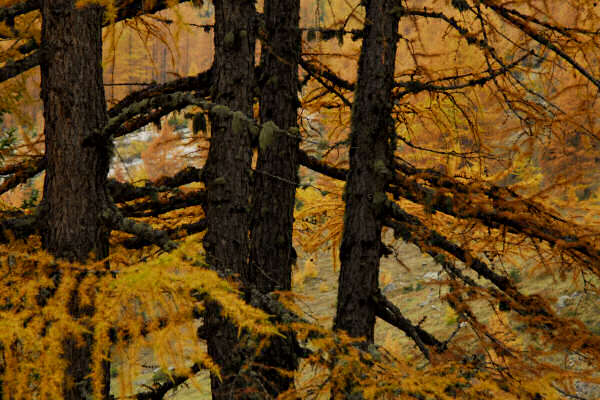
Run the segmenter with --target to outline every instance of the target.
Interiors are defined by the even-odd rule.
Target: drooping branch
[[[28,158],[19,163],[16,163],[7,165],[3,165],[0,169],[0,176],[5,176],[14,174],[20,172],[33,162],[39,161],[43,156],[38,157],[34,157]]]
[[[442,12],[433,11],[425,7],[417,9],[418,8],[405,8],[399,5],[396,12],[403,14],[401,15],[417,16],[425,18],[437,19],[445,22],[465,39],[468,44],[475,45],[481,49],[495,54],[496,51],[486,40],[477,38],[477,35],[471,32],[459,23],[456,18],[447,15]]]
[[[432,335],[419,326],[414,324],[402,314],[401,310],[390,301],[379,291],[371,297],[376,307],[376,315],[380,318],[404,332],[407,336],[413,340],[428,360],[432,360],[429,350],[430,347],[434,347],[437,353],[445,350],[446,345],[438,340]]]
[[[403,198],[422,205],[433,212],[437,211],[461,219],[473,219],[491,228],[507,227],[510,233],[523,234],[544,241],[578,258],[576,253],[588,259],[586,267],[596,271],[600,262],[600,251],[591,243],[585,239],[590,233],[574,223],[566,221],[557,213],[547,210],[543,205],[522,197],[507,188],[481,183],[465,184],[456,179],[431,170],[424,170],[399,164],[400,173],[395,176],[387,190],[397,198]],[[345,180],[345,170],[333,167],[302,152],[299,159],[301,164],[334,179]],[[427,182],[430,186],[423,185],[419,180]]]
[[[497,5],[488,0],[484,0],[482,3],[496,12],[509,22],[535,41],[549,49],[572,66],[592,83],[600,89],[600,81],[596,78],[586,69],[582,66],[572,57],[567,54],[546,37],[532,29],[532,28],[515,16],[515,14],[510,12],[505,8]]]
[[[329,177],[339,180],[346,180],[347,175],[348,171],[346,169],[335,167],[313,156],[308,155],[305,151],[299,150],[299,163],[304,166],[312,170],[320,173]]]
[[[527,317],[526,322],[529,326],[540,330],[542,334],[554,342],[559,342],[572,349],[575,344],[579,350],[586,353],[598,346],[598,338],[589,332],[588,328],[583,325],[576,323],[571,319],[557,315],[549,303],[541,296],[523,294],[510,279],[495,272],[483,261],[466,250],[452,242],[437,232],[428,228],[417,218],[407,213],[392,201],[386,200],[386,207],[393,219],[387,221],[386,225],[392,227],[397,235],[405,240],[418,246],[422,252],[429,254],[443,267],[450,276],[459,278],[470,287],[479,289],[480,293],[485,292],[497,301],[500,309],[511,309],[523,317]],[[447,254],[462,262],[466,267],[495,285],[491,287],[484,288],[465,275],[448,259]],[[459,296],[448,296],[446,300],[455,309],[463,314],[472,325],[483,327],[469,308],[457,305]],[[496,344],[501,345],[488,331],[485,335]],[[582,341],[573,344],[571,339],[564,339],[577,337]]]
[[[31,53],[18,61],[8,62],[0,69],[0,83],[23,73],[39,65],[41,55],[38,44],[34,41],[30,41],[19,49],[22,54]],[[173,1],[161,0],[150,2],[143,0],[121,0],[116,5],[118,11],[114,22],[118,22],[127,19],[146,14],[152,14],[162,10],[173,4]],[[38,0],[27,0],[9,7],[4,7],[0,9],[0,21],[11,21],[18,16],[32,11],[39,10],[40,5]],[[182,3],[190,0],[178,0],[175,2]],[[107,20],[105,26],[113,22]]]
[[[531,200],[524,199],[509,189],[482,183],[466,185],[453,178],[434,173],[421,173],[413,175],[397,174],[389,191],[395,195],[423,205],[432,211],[439,211],[448,215],[463,219],[474,219],[491,228],[505,227],[512,233],[523,234],[546,242],[577,258],[583,256],[588,260],[586,267],[597,272],[600,259],[600,251],[586,239],[591,232],[572,222],[565,221],[556,213],[546,210],[544,206]],[[432,187],[427,187],[419,183],[419,179],[427,181]]]
[[[313,72],[314,68],[309,68],[307,64],[306,72],[314,79],[330,92],[334,94],[348,107],[352,107],[352,102],[341,93],[335,86],[335,84],[330,84],[329,81],[325,81],[321,75],[323,73],[324,73],[331,77],[335,76],[335,74],[329,74],[327,70],[322,70],[320,74]]]
[[[317,65],[304,59],[301,59],[299,65],[306,71],[310,74],[314,76],[318,76],[326,79],[336,86],[342,89],[350,91],[354,91],[354,84],[340,77],[324,65],[321,64]]]
[[[592,31],[575,27],[561,26],[552,24],[546,21],[542,21],[540,18],[522,13],[517,10],[509,8],[500,5],[494,4],[492,8],[487,2],[482,2],[487,6],[493,9],[501,9],[502,11],[520,18],[524,20],[544,27],[555,32],[559,33],[564,36],[570,39],[576,39],[571,33],[578,33],[586,35],[598,35],[600,31]]]
[[[386,200],[385,207],[393,219],[400,224],[389,224],[395,230],[395,234],[400,236],[406,241],[417,245],[423,252],[427,253],[444,265],[445,256],[434,249],[439,249],[451,255],[481,276],[485,278],[517,302],[522,308],[516,307],[516,311],[520,311],[524,313],[549,316],[554,314],[546,303],[539,303],[537,296],[526,296],[519,291],[510,279],[493,271],[485,262],[449,240],[441,234],[427,227],[416,217],[403,210],[394,202]],[[452,268],[449,273],[457,273]],[[470,284],[475,284],[471,280]]]
[[[529,52],[520,57],[516,60],[508,65],[504,65],[500,68],[487,71],[485,75],[478,78],[472,78],[460,83],[445,85],[434,84],[435,81],[427,82],[422,82],[413,80],[405,82],[399,82],[395,85],[398,87],[405,88],[404,90],[394,93],[394,98],[398,99],[408,94],[416,94],[424,91],[433,92],[445,92],[463,89],[470,87],[481,86],[488,82],[493,80],[497,77],[507,73],[523,62],[526,58],[530,57],[533,53]],[[444,80],[454,79],[451,77],[445,77]]]

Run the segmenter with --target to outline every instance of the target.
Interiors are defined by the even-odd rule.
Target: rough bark
[[[108,229],[103,226],[99,216],[107,205],[106,180],[110,160],[109,147],[84,147],[82,141],[87,133],[103,127],[107,120],[102,74],[102,34],[103,9],[97,6],[75,7],[75,0],[43,0],[42,5],[42,36],[43,56],[41,62],[41,94],[44,106],[46,158],[47,164],[42,205],[43,226],[41,232],[43,247],[57,257],[72,261],[85,262],[90,256],[99,259],[108,256]],[[84,345],[78,345],[73,337],[64,342],[64,356],[68,362],[64,392],[64,399],[82,399],[91,398],[92,388],[90,380],[92,335],[84,335]],[[81,307],[75,290],[68,306],[73,318],[87,318],[94,311],[89,307]],[[106,389],[108,393],[108,374],[105,370]]]
[[[299,139],[279,133],[273,139],[272,143],[259,149],[255,177],[253,204],[251,247],[251,271],[252,279],[258,289],[265,293],[276,290],[291,290],[291,265],[293,261],[292,236],[293,212],[297,182]],[[262,50],[262,72],[259,82],[261,88],[260,115],[262,124],[271,121],[284,130],[297,126],[298,88],[298,62],[300,57],[299,0],[266,0],[264,14],[266,36]]]
[[[341,265],[335,322],[334,329],[347,331],[352,337],[364,337],[367,342],[373,343],[376,311],[371,297],[377,293],[383,213],[382,206],[386,197],[385,190],[393,170],[394,126],[391,114],[391,94],[394,83],[394,71],[399,14],[389,12],[396,3],[391,0],[372,0],[363,2],[367,8],[363,42],[359,62],[359,68],[351,124],[350,168],[345,191],[346,208],[343,235],[340,253]]]
[[[213,268],[238,274],[244,282],[248,274],[250,175],[252,153],[250,135],[246,125],[233,123],[237,119],[211,112],[211,144],[203,175],[207,191],[206,213],[207,231],[204,241],[207,261]],[[213,86],[216,102],[251,117],[253,100],[255,39],[255,16],[254,0],[214,0],[215,16],[214,41],[215,47],[214,72],[215,82]],[[219,316],[219,307],[213,303],[206,307],[205,330],[209,354],[220,368],[221,378],[211,374],[211,387],[213,399],[239,398],[252,391],[246,377],[240,376],[240,368],[248,358],[239,339],[237,329],[228,321]]]
[[[249,278],[257,289],[264,294],[277,290],[291,290],[291,267],[297,257],[292,245],[293,215],[297,181],[299,139],[279,133],[269,145],[259,148],[254,184],[253,207],[252,215]],[[298,88],[298,66],[301,48],[301,37],[299,27],[299,0],[266,0],[264,6],[265,39],[262,46],[262,68],[258,83],[262,90],[260,101],[260,115],[262,124],[271,121],[284,130],[297,126]],[[294,336],[283,338],[273,338],[270,346],[261,354],[259,362],[270,367],[292,371],[297,368],[298,362],[295,352],[296,345]],[[263,372],[273,397],[288,389],[293,383],[293,377],[281,375],[274,369],[267,369]]]

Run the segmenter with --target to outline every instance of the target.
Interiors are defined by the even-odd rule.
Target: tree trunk
[[[44,130],[47,164],[42,205],[42,246],[57,257],[71,261],[84,262],[91,256],[97,260],[108,256],[108,229],[103,226],[99,216],[109,202],[105,187],[110,159],[109,146],[103,149],[83,146],[83,138],[91,132],[104,126],[107,120],[102,74],[102,40],[101,29],[103,18],[103,9],[98,6],[75,7],[75,0],[43,0],[41,8],[42,14],[42,37],[43,55],[41,63],[41,94],[44,106],[45,126]],[[84,345],[78,345],[72,336],[65,341],[64,355],[67,365],[64,399],[91,399],[92,387],[90,379],[92,335],[84,335]],[[70,301],[69,310],[73,318],[88,318],[94,311],[89,307],[81,307],[75,290]],[[104,372],[105,396],[109,392],[108,369]]]
[[[211,143],[203,177],[207,190],[207,202],[206,207],[207,231],[204,241],[207,261],[211,266],[221,271],[237,274],[242,278],[242,283],[248,283],[250,172],[252,155],[250,135],[246,126],[233,129],[231,118],[212,113],[210,117],[211,127]],[[252,117],[254,78],[255,31],[255,15],[254,0],[215,0],[215,24],[214,33],[215,55],[214,64],[216,81],[213,87],[216,102]],[[219,316],[219,307],[214,303],[207,305],[207,317],[204,323],[209,354],[221,369],[221,379],[211,374],[212,399],[240,398],[245,393],[251,392],[250,385],[239,373],[241,367],[246,360],[243,346],[238,343],[237,328]]]
[[[368,0],[364,2],[366,9],[366,19],[359,63],[358,78],[352,115],[351,128],[350,169],[345,191],[346,204],[343,237],[340,252],[341,266],[334,329],[345,330],[351,337],[364,337],[369,344],[374,340],[375,309],[369,298],[378,288],[378,280],[382,225],[381,204],[385,198],[386,185],[393,167],[393,157],[395,138],[394,125],[391,115],[392,104],[391,94],[394,83],[394,71],[399,15],[391,12],[396,3],[391,0]]]
[[[291,267],[297,257],[292,245],[293,215],[296,193],[299,142],[297,138],[281,134],[275,136],[272,143],[259,149],[254,182],[253,208],[251,230],[250,265],[250,278],[257,289],[264,294],[277,290],[291,290]],[[260,107],[261,123],[272,121],[281,128],[297,127],[298,85],[298,66],[301,48],[301,37],[299,27],[300,0],[266,0],[264,5],[265,37],[262,47],[262,73],[258,84],[262,89]],[[299,363],[294,351],[297,347],[294,336],[284,338],[273,338],[271,345],[262,354],[260,363],[275,368],[294,371]],[[293,385],[293,377],[283,376],[273,369],[263,371],[273,398]]]

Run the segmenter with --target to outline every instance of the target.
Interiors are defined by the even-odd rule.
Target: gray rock
[[[440,272],[429,272],[425,274],[424,273],[423,279],[426,280],[439,280],[441,279],[440,274],[441,276]]]
[[[397,287],[397,285],[396,284],[392,282],[384,286],[383,290],[382,288],[382,293],[385,294],[390,292],[396,289]]]
[[[563,308],[571,304],[572,304],[572,300],[571,296],[567,295],[564,295],[559,297],[557,302],[556,305],[559,308]]]

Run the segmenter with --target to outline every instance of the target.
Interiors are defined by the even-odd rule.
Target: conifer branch
[[[41,172],[46,168],[46,158],[39,158],[37,159],[29,159],[13,166],[12,165],[6,168],[7,174],[12,173],[13,175],[5,179],[0,186],[0,194],[3,194],[21,184],[26,182]]]
[[[115,117],[122,113],[125,109],[133,104],[149,98],[167,94],[171,94],[177,92],[193,92],[198,97],[207,96],[212,85],[213,77],[213,71],[212,67],[200,73],[195,76],[176,79],[162,84],[157,84],[131,93],[109,109],[108,113],[109,117]]]
[[[13,20],[17,17],[40,8],[40,4],[39,0],[26,0],[7,7],[2,7],[0,10],[0,21],[7,22],[7,25],[10,25]]]
[[[132,220],[123,216],[120,211],[112,208],[107,208],[102,212],[101,217],[107,226],[114,230],[116,230],[131,234],[143,241],[159,246],[163,250],[167,252],[174,250],[178,245],[170,239],[167,232],[155,229],[145,223]]]
[[[147,98],[123,108],[119,113],[110,118],[106,126],[98,132],[92,133],[83,141],[90,144],[95,143],[104,143],[111,137],[115,137],[125,133],[121,127],[125,124],[129,124],[124,127],[128,132],[135,130],[130,126],[133,122],[138,128],[152,122],[158,120],[163,116],[173,111],[182,109],[190,105],[197,105],[203,107],[208,107],[214,105],[201,98],[186,92],[176,92],[173,93],[155,96]],[[142,126],[136,120],[143,120]],[[148,114],[154,120],[148,120]]]
[[[13,239],[24,239],[36,233],[38,228],[39,222],[37,216],[33,215],[23,215],[4,219],[0,219],[0,243],[7,243]]]
[[[21,53],[33,52],[20,60],[12,62],[7,62],[4,66],[0,68],[0,83],[23,73],[39,65],[41,60],[39,46],[37,43],[31,41],[24,45],[23,49],[18,49]],[[122,0],[117,6],[117,15],[114,22],[118,22],[127,19],[146,14],[152,14],[167,8],[172,2],[165,0],[154,1],[150,3],[144,0],[133,0],[135,1]],[[40,6],[39,0],[27,0],[9,7],[4,7],[0,8],[0,21],[12,21],[16,17],[32,11],[39,10]],[[177,3],[182,3],[190,0],[176,0]],[[105,27],[113,21],[107,20],[104,25]],[[151,7],[146,6],[151,3]]]
[[[505,74],[515,68],[527,58],[533,55],[533,52],[529,52],[519,58],[513,62],[507,65],[503,65],[501,68],[488,70],[486,75],[478,78],[473,78],[460,83],[449,85],[438,85],[434,84],[435,81],[426,82],[414,81],[400,82],[396,83],[396,87],[400,87],[405,88],[405,90],[394,93],[393,98],[398,99],[408,94],[415,94],[423,91],[434,92],[444,92],[463,89],[476,86],[481,86],[501,75]],[[444,80],[450,80],[455,79],[452,77],[445,77]]]
[[[526,296],[519,291],[510,279],[493,271],[487,264],[477,257],[473,256],[466,250],[455,244],[439,233],[426,227],[419,219],[403,210],[394,202],[386,200],[385,207],[392,218],[400,224],[389,223],[388,225],[395,229],[395,234],[401,237],[406,241],[415,244],[423,251],[431,255],[436,261],[447,267],[444,255],[432,249],[437,248],[451,255],[481,276],[485,278],[517,302],[522,307],[515,307],[515,311],[526,314],[549,316],[554,316],[548,305],[540,302],[538,296]],[[477,286],[470,278],[464,276],[466,283]],[[451,274],[457,272],[454,267],[449,268]]]
[[[575,323],[569,318],[565,318],[556,314],[549,303],[542,297],[538,295],[526,295],[521,292],[508,277],[496,273],[483,261],[449,240],[437,232],[428,228],[417,218],[405,212],[395,203],[388,201],[386,208],[395,220],[387,220],[385,224],[393,228],[395,233],[406,241],[417,245],[421,251],[430,255],[452,277],[457,277],[470,286],[482,289],[498,302],[499,309],[511,309],[523,317],[529,317],[526,321],[529,326],[540,329],[542,333],[552,340],[559,341],[568,336],[581,338],[581,342],[576,346],[584,352],[596,347],[597,339],[586,327]],[[449,254],[467,267],[492,283],[495,287],[483,288],[472,279],[465,275],[448,260],[446,254]],[[454,299],[446,299],[451,306],[462,311],[472,323],[479,324],[474,314],[463,307],[459,307]],[[491,334],[485,333],[492,340],[499,343]]]
[[[299,65],[312,76],[318,76],[322,77],[326,79],[339,88],[344,89],[349,91],[353,91],[355,87],[354,83],[345,80],[340,77],[326,66],[322,64],[317,65],[313,62],[310,62],[303,59],[300,59]]]
[[[458,22],[456,18],[447,15],[442,12],[433,11],[424,6],[422,9],[410,8],[405,8],[399,5],[398,10],[402,15],[414,16],[418,16],[426,18],[438,19],[444,21],[464,38],[468,44],[475,45],[481,49],[495,54],[496,50],[484,39],[478,39],[476,34],[472,33]]]
[[[540,44],[546,47],[556,54],[568,63],[579,72],[599,89],[600,89],[600,81],[596,78],[573,58],[567,54],[546,37],[541,34],[536,32],[530,27],[519,19],[515,17],[514,13],[510,13],[508,9],[498,6],[487,0],[481,1],[485,6],[489,7],[500,15],[506,20],[516,27],[528,36]]]
[[[31,157],[24,160],[20,162],[7,165],[3,165],[0,169],[0,176],[5,176],[20,172],[33,162],[36,162],[43,158],[43,155],[38,157]]]
[[[30,54],[16,61],[6,62],[4,66],[0,68],[0,83],[19,75],[39,65],[40,59],[40,50],[36,50]]]
[[[203,232],[207,227],[207,221],[203,218],[193,223],[183,224],[175,228],[173,228],[163,231],[173,240],[183,237],[183,234],[187,235],[191,235],[197,233]],[[132,238],[129,238],[122,242],[123,247],[127,249],[140,249],[144,247],[156,244],[138,236]]]
[[[413,340],[427,359],[431,361],[431,356],[429,350],[430,347],[434,347],[437,352],[443,352],[447,345],[441,342],[432,335],[419,326],[414,324],[402,314],[401,310],[384,296],[379,290],[371,298],[376,307],[376,316],[394,326],[404,332],[407,336]]]
[[[312,170],[320,173],[326,176],[339,180],[346,180],[348,170],[341,168],[335,167],[331,165],[324,161],[320,160],[313,156],[308,155],[305,151],[299,149],[298,155],[298,159],[300,164]]]
[[[151,200],[128,205],[124,205],[119,208],[124,215],[130,218],[154,217],[178,209],[205,204],[206,198],[206,192],[203,190],[185,193],[183,192],[176,193],[167,199],[149,199]]]
[[[190,367],[189,372],[184,375],[175,375],[171,376],[165,381],[161,383],[158,383],[150,387],[148,391],[135,394],[133,397],[136,400],[162,400],[168,391],[178,387],[179,385],[183,384],[194,375],[201,371],[201,365],[197,363]]]
[[[121,203],[130,201],[149,196],[154,196],[161,192],[165,192],[184,185],[195,182],[200,182],[202,179],[202,170],[194,167],[186,167],[172,176],[164,176],[153,182],[148,182],[142,187],[136,186],[129,183],[120,182],[113,179],[108,179],[107,186],[109,191],[115,203]]]

